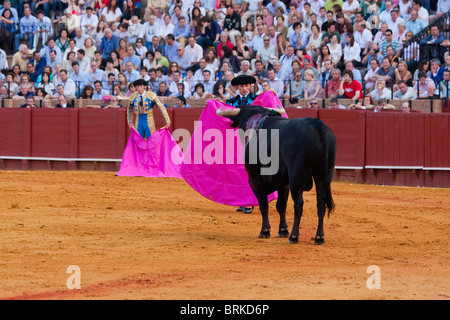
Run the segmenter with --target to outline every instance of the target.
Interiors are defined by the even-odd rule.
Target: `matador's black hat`
[[[133,84],[135,87],[141,85],[147,86],[148,83],[146,83],[148,82],[142,79],[139,79],[135,81],[134,80]]]
[[[231,85],[235,86],[236,85],[252,84],[256,83],[256,81],[255,77],[247,75],[239,75],[231,80]]]

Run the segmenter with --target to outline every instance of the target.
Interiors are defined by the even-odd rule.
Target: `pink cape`
[[[183,153],[167,128],[160,129],[153,133],[147,141],[132,127],[130,136],[124,152],[121,165],[119,171],[115,174],[118,176],[133,176],[156,177],[165,177],[182,178],[180,174],[180,168],[183,157]]]
[[[233,206],[257,206],[258,202],[248,182],[248,176],[243,163],[243,146],[236,129],[230,127],[231,120],[217,115],[216,111],[220,108],[225,109],[235,108],[216,100],[209,100],[199,119],[184,157],[181,167],[181,175],[192,188],[205,197],[217,203]],[[271,90],[260,95],[252,104],[271,108],[282,107],[281,103],[276,95]],[[277,193],[273,192],[267,199],[271,201],[277,198]],[[208,157],[216,159],[214,163],[205,163]],[[225,143],[216,142],[216,137],[222,137]],[[234,135],[235,139],[228,139]]]

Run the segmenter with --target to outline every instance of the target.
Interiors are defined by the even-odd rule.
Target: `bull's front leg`
[[[250,180],[249,179],[249,183],[258,201],[259,206],[262,217],[262,225],[260,233],[258,237],[261,238],[270,238],[271,234],[270,233],[270,229],[271,229],[269,221],[269,211],[268,196],[264,189],[262,182],[256,179]]]

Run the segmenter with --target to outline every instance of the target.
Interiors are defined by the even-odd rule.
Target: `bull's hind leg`
[[[303,208],[303,189],[299,188],[300,187],[292,188],[291,186],[291,192],[294,203],[294,221],[293,226],[288,242],[291,243],[298,243],[299,241],[299,230],[300,224]]]
[[[325,209],[326,195],[322,183],[318,183],[315,179],[316,185],[316,195],[317,207],[318,221],[318,225],[315,238],[314,239],[314,243],[317,244],[324,244],[324,240],[325,236],[324,237],[323,220],[325,215],[326,207]]]
[[[286,211],[287,203],[289,195],[289,188],[287,185],[286,187],[278,190],[278,197],[276,205],[277,210],[280,216],[280,221],[278,235],[276,235],[280,238],[285,238],[289,236],[289,229],[286,220]]]

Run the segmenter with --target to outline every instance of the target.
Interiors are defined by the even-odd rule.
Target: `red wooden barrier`
[[[404,114],[397,112],[393,113],[320,109],[287,109],[290,118],[301,117],[319,117],[334,131],[337,141],[336,178],[342,180],[354,180],[367,183],[441,187],[450,187],[450,114]],[[129,132],[127,125],[125,110],[81,109],[0,109],[0,169],[51,169],[64,170],[83,169],[118,170]],[[200,116],[202,108],[183,109],[169,108],[168,112],[172,122],[171,130],[184,128],[193,133],[194,124]],[[157,128],[164,125],[160,112],[156,109],[154,113]]]
[[[368,112],[366,117],[366,182],[370,183],[381,184],[416,186],[423,184],[424,130],[424,119],[423,115],[416,113],[411,113],[407,114],[403,113],[384,112],[378,113],[372,112]]]
[[[365,135],[365,111],[355,111],[332,109],[318,109],[318,117],[334,132],[337,142],[336,167],[336,177],[340,179],[344,176],[348,179],[359,182],[364,182],[364,175],[365,155],[364,151]]]
[[[433,186],[450,187],[450,114],[428,114],[424,116],[424,132],[425,136],[424,147],[424,158],[425,186]]]

